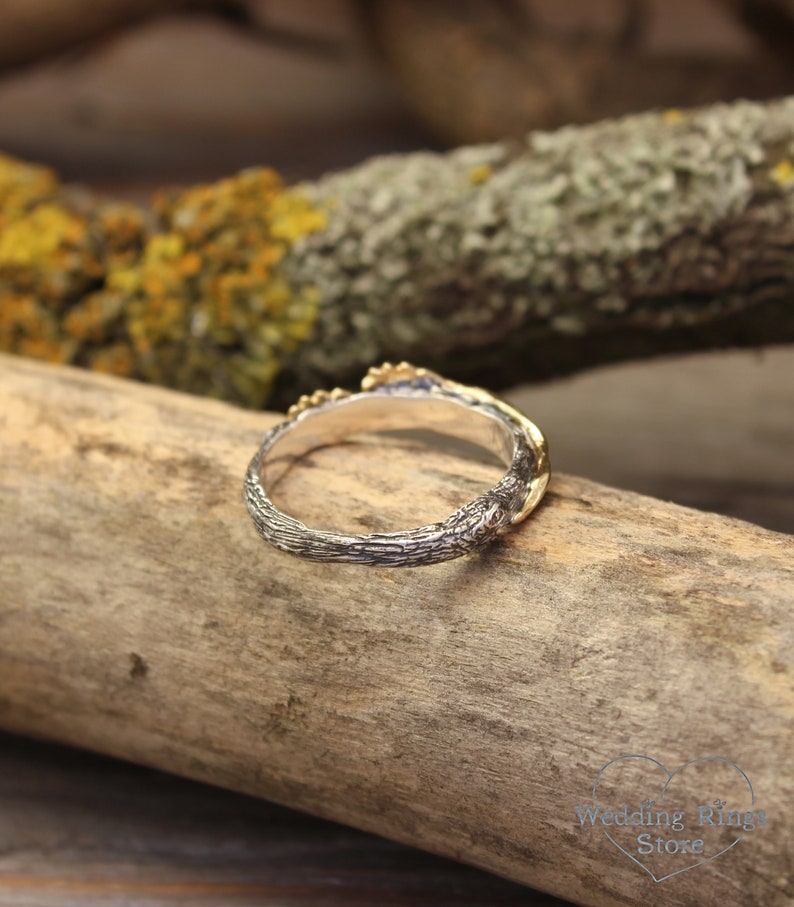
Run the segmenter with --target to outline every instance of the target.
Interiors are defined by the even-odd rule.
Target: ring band
[[[286,552],[314,561],[336,561],[385,566],[420,566],[457,558],[483,545],[504,529],[523,520],[541,501],[551,474],[546,441],[540,430],[521,413],[481,388],[462,385],[404,362],[394,366],[389,363],[370,369],[356,394],[338,388],[302,397],[288,412],[288,419],[267,432],[247,471],[243,498],[260,535],[269,543]],[[444,521],[405,531],[354,535],[312,529],[276,508],[265,489],[309,451],[340,442],[354,433],[405,429],[428,428],[496,451],[508,468],[498,484],[460,508]]]

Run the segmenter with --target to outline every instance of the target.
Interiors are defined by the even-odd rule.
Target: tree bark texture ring
[[[258,531],[267,542],[286,552],[315,561],[337,561],[384,566],[412,566],[427,565],[459,557],[489,542],[494,536],[528,516],[543,497],[550,475],[547,442],[539,429],[521,413],[481,388],[462,385],[405,362],[372,368],[362,381],[360,392],[353,393],[339,388],[302,397],[288,412],[288,419],[267,432],[248,469],[244,486],[245,502]],[[464,440],[496,453],[508,468],[503,476],[492,488],[455,511],[446,520],[406,531],[352,535],[313,529],[276,508],[267,492],[306,452],[340,442],[358,432],[427,429]]]

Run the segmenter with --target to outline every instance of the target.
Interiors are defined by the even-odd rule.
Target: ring
[[[550,477],[547,443],[541,431],[526,416],[481,388],[465,386],[446,379],[426,369],[403,362],[371,368],[361,383],[361,391],[353,393],[339,388],[303,396],[287,413],[288,419],[267,432],[247,471],[244,487],[245,503],[259,533],[267,542],[284,551],[310,560],[351,562],[382,566],[420,566],[457,558],[485,544],[503,530],[524,520],[542,499]],[[266,491],[299,459],[312,450],[331,445],[360,432],[420,428],[452,436],[496,452],[508,469],[497,484],[440,522],[405,531],[352,535],[313,529],[275,507]]]

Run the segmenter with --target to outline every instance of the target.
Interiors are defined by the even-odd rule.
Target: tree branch
[[[496,385],[549,377],[605,362],[666,352],[794,339],[794,98],[768,104],[737,103],[688,112],[651,113],[552,133],[531,132],[523,143],[470,147],[445,155],[421,154],[379,159],[303,188],[315,206],[332,205],[328,227],[301,240],[283,264],[293,283],[317,286],[322,300],[313,337],[295,353],[287,375],[302,388],[352,376],[372,361],[397,357],[432,363],[455,374]]]
[[[269,398],[278,405],[318,386],[351,383],[369,363],[406,358],[459,378],[500,386],[571,372],[601,363],[677,351],[789,341],[794,332],[794,98],[764,104],[743,102],[687,112],[670,110],[547,133],[533,132],[522,142],[467,147],[447,154],[421,153],[380,158],[311,184],[286,189],[270,170],[249,171],[217,184],[159,196],[154,227],[129,207],[93,203],[61,188],[45,172],[19,166],[0,167],[0,190],[8,198],[0,225],[0,348],[88,366],[260,406]]]

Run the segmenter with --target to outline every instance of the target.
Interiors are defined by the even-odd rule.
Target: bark
[[[704,514],[568,476],[556,476],[544,503],[528,521],[479,554],[430,568],[399,571],[306,563],[270,549],[259,540],[241,503],[240,480],[262,431],[278,418],[100,376],[5,357],[0,370],[3,416],[2,619],[0,623],[0,723],[8,730],[69,742],[280,802],[451,856],[586,905],[715,905],[731,901],[773,907],[791,902],[794,789],[792,774],[792,539],[735,520]],[[703,755],[731,759],[747,773],[771,821],[722,856],[658,885],[603,837],[578,824],[573,805],[588,802],[596,774],[607,761],[625,753],[647,754],[672,768]],[[408,456],[401,445],[361,443],[320,450],[284,479],[280,504],[308,522],[375,530],[412,524],[471,496],[475,484],[493,481],[486,467],[438,453]]]

